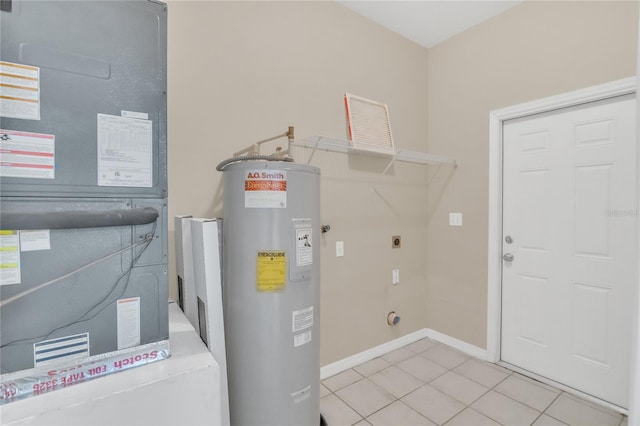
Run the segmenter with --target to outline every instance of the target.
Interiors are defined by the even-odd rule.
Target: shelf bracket
[[[382,173],[383,175],[387,173],[387,172],[393,164],[395,160],[395,157],[392,157],[385,168]]]
[[[309,165],[311,162],[316,152],[318,147],[318,142],[320,141],[316,141],[313,146],[311,154],[310,154],[306,164]]]

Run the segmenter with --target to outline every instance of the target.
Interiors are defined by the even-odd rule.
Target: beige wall
[[[184,214],[209,217],[222,215],[221,194],[221,174],[215,171],[216,164],[252,142],[282,133],[293,124],[298,138],[316,135],[346,138],[343,93],[348,92],[388,103],[397,146],[418,151],[426,151],[427,129],[427,54],[426,50],[370,22],[333,2],[227,2],[174,0],[169,2],[169,215]],[[322,238],[321,258],[322,328],[321,364],[330,363],[426,326],[426,239],[427,167],[398,164],[386,175],[380,174],[386,162],[349,158],[342,154],[318,152],[310,163],[322,168],[321,220],[333,229]],[[176,297],[173,226],[170,222],[170,293]],[[399,327],[386,326],[386,313],[395,309],[402,317]],[[391,269],[400,268],[402,284],[391,287]],[[402,234],[402,249],[391,251],[391,235]],[[345,241],[345,257],[335,258],[335,241]],[[308,152],[298,147],[294,153],[297,160],[305,160]]]
[[[297,138],[318,135],[346,138],[342,97],[345,91],[388,103],[397,147],[448,155],[460,161],[457,168],[397,164],[385,175],[380,174],[386,162],[318,151],[310,162],[322,169],[321,220],[333,228],[321,240],[322,346],[321,360],[324,365],[427,326],[483,348],[486,344],[488,181],[488,113],[498,108],[633,75],[635,70],[638,17],[637,2],[526,2],[427,51],[332,2],[224,2],[172,0],[169,7],[169,215],[222,216],[221,177],[214,165],[252,142],[284,132],[289,125],[295,125]],[[464,226],[456,229],[448,226],[448,212],[463,212]],[[387,327],[384,317],[392,309],[403,317],[398,327]],[[173,222],[170,226],[170,277],[175,277]],[[345,241],[345,258],[335,258],[335,241]],[[391,235],[402,234],[402,249],[390,249]],[[401,270],[401,285],[391,286],[391,268]],[[310,152],[298,147],[294,152],[297,161],[305,162]],[[177,294],[175,279],[170,280],[172,296]]]
[[[427,267],[428,275],[427,326],[480,347],[486,347],[487,264],[488,218],[488,117],[491,110],[635,75],[638,26],[638,2],[574,2],[527,2],[428,50],[428,145],[430,151],[451,155],[459,161],[460,166],[449,180],[442,178],[430,185],[429,200]],[[464,226],[458,229],[447,226],[448,212],[462,212]]]

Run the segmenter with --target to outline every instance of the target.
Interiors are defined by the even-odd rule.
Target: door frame
[[[502,170],[503,134],[502,130],[504,121],[619,96],[636,93],[636,76],[619,80],[528,102],[490,111],[489,116],[490,125],[489,152],[489,193],[488,258],[487,333],[487,361],[495,363],[500,361],[501,347],[500,343],[502,311],[501,313],[502,275],[502,225],[503,181]],[[637,416],[640,425],[640,401],[630,401],[629,412]],[[640,355],[638,347],[633,347],[632,361],[640,364],[637,360]],[[640,291],[640,273],[636,267],[636,292]],[[632,375],[631,390],[637,388],[640,383],[636,383],[640,378]],[[639,189],[638,175],[640,156],[636,162],[636,181]],[[635,316],[637,321],[640,310],[636,296]],[[631,371],[640,370],[640,365],[631,365]],[[632,329],[639,331],[640,327],[636,324]]]

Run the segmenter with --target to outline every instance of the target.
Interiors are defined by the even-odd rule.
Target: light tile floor
[[[423,339],[324,380],[321,386],[321,410],[329,426],[353,425],[362,426],[401,426],[424,425],[471,426],[522,425],[549,426],[627,426],[627,417],[506,369],[468,356],[449,347],[429,339]]]

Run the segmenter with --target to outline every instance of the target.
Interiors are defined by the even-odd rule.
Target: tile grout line
[[[431,349],[424,351],[418,355],[436,364],[443,368],[445,368],[449,370],[453,370],[454,369],[465,363],[471,359],[474,359],[474,357],[466,355],[464,355],[468,358],[453,367],[449,367],[440,363],[437,361],[422,355],[424,353],[436,348],[431,348]]]
[[[527,404],[501,392],[495,388],[505,381],[510,377],[514,376],[514,374],[520,374],[512,371],[507,377],[498,383],[492,388],[490,389],[499,394],[507,398],[512,400],[541,413],[541,414],[545,414],[546,411],[559,397],[564,392],[560,390],[559,392],[547,406],[542,410],[538,410],[538,409]],[[545,388],[540,387],[543,389]]]
[[[621,416],[624,420],[625,415],[611,408],[603,406],[594,401],[589,400],[585,398],[567,391],[561,390],[561,392],[565,394],[566,397],[574,401],[587,406],[601,413],[606,414],[612,416]],[[593,397],[595,396],[584,393],[589,396]]]
[[[400,397],[397,397],[393,394],[391,395],[396,399],[392,402],[382,407],[362,419],[368,422],[368,418],[388,407],[396,402],[399,402],[404,405],[411,410],[411,411],[424,418],[428,421],[436,424],[438,424],[414,409],[401,400],[403,398],[423,387],[431,382],[426,382],[420,378],[398,366],[399,363],[407,360],[412,358],[416,356],[421,356],[421,354],[437,347],[438,345],[433,347],[425,350],[421,352],[415,352],[409,349],[406,349],[414,354],[410,357],[400,361],[392,363],[385,359],[385,361],[389,362],[389,366],[388,366],[365,377],[365,378],[369,378],[369,377],[393,366],[397,368],[401,371],[409,375],[417,380],[422,383],[418,388],[411,391],[407,393]],[[430,361],[443,368],[447,368],[425,357],[421,357]],[[385,389],[378,385],[374,381],[370,380],[373,384],[381,388],[387,392],[390,393]],[[434,381],[433,380],[440,376],[435,377],[430,381]],[[443,375],[444,374],[451,370],[447,370]],[[385,358],[379,357],[383,359]]]
[[[485,392],[469,404],[466,405],[465,409],[468,408],[472,409],[477,412],[481,415],[491,420],[500,425],[504,425],[500,421],[490,416],[475,409],[471,406],[484,396],[490,392],[493,391],[508,398],[508,396],[502,394],[496,391],[495,388],[514,374],[513,370],[510,373],[492,387],[488,388],[486,392]],[[454,373],[458,374],[474,382],[483,386],[483,384],[478,382],[459,373],[451,369]],[[465,410],[463,409],[445,423],[445,424],[452,420],[456,416],[461,412]],[[519,401],[509,398],[516,402],[518,402],[528,407],[527,405]],[[464,404],[464,402],[460,401],[449,395],[451,398]]]
[[[509,374],[509,375],[492,387],[490,388],[486,386],[484,387],[487,387],[487,390],[478,397],[471,402],[471,403],[467,404],[467,407],[472,408],[471,405],[478,401],[480,399],[488,393],[492,391],[493,389],[495,392],[495,387],[496,387],[501,383],[511,376],[511,374]],[[467,377],[463,375],[454,371],[457,374],[461,375],[461,376],[466,378]],[[474,380],[467,378],[468,379],[472,381]],[[474,383],[477,383],[477,382],[474,381]],[[482,384],[478,383],[479,384],[483,386]]]
[[[386,408],[397,401],[399,401],[403,404],[422,417],[432,422],[438,424],[406,404],[401,399],[427,385],[439,392],[440,392],[458,402],[464,405],[463,409],[457,412],[444,423],[446,424],[467,408],[472,408],[471,405],[472,404],[492,390],[513,374],[513,370],[501,380],[469,404],[459,400],[454,397],[431,386],[430,383],[431,383],[449,372],[453,372],[474,382],[484,387],[484,385],[454,370],[456,368],[472,359],[477,359],[473,357],[470,357],[459,364],[451,368],[445,366],[437,362],[426,357],[421,357],[441,367],[446,369],[446,371],[426,382],[398,366],[397,367],[398,362],[393,363],[386,360],[390,365],[367,376],[363,375],[353,368],[351,369],[362,377],[358,380],[335,391],[335,392],[329,389],[331,393],[335,393],[345,388],[370,377],[371,376],[393,366],[405,372],[423,383],[420,387],[398,398],[392,395],[395,399],[394,401],[380,408],[367,416],[363,416],[353,407],[352,407],[337,394],[335,396],[362,418],[358,422],[363,420],[367,421],[369,417]],[[433,349],[438,346],[434,346],[434,347],[418,353],[408,350],[416,356],[421,356],[423,353]],[[382,389],[386,392],[390,394],[388,391],[369,379],[374,385]],[[501,423],[482,413],[479,413],[499,424]],[[405,361],[404,359],[399,362]],[[413,358],[411,357],[406,359]]]
[[[366,419],[361,414],[352,407],[338,395],[337,396],[336,392],[345,388],[364,379],[367,377],[362,377],[361,379],[348,385],[344,386],[339,389],[335,391],[332,390],[325,385],[326,388],[330,391],[330,395],[332,394],[341,402],[343,403],[357,414],[361,418],[356,423],[352,423],[352,425],[354,425],[361,421]],[[329,396],[329,395],[324,395],[326,396],[324,397]],[[361,374],[357,372],[356,370],[356,373]],[[321,381],[321,385],[322,383],[322,379]],[[349,369],[352,370],[354,369]],[[349,370],[344,370],[347,371]],[[340,374],[342,373],[337,373]]]
[[[492,391],[507,399],[517,403],[538,413],[533,423],[537,422],[544,414],[564,424],[565,422],[550,415],[547,411],[566,391],[552,387],[559,392],[544,409],[540,410],[501,392],[496,388],[511,377],[517,377],[520,373],[494,364],[485,362],[481,359],[471,356],[451,368],[423,355],[441,346],[448,349],[447,345],[439,343],[434,346],[425,350],[418,352],[402,347],[413,355],[395,362],[391,362],[382,356],[376,357],[386,361],[388,365],[381,369],[366,375],[359,372],[353,367],[349,369],[358,375],[359,379],[334,391],[327,386],[320,382],[329,392],[326,396],[333,394],[340,401],[357,414],[360,419],[354,423],[354,425],[362,421],[369,423],[369,418],[395,403],[399,402],[421,417],[431,422],[431,419],[405,403],[402,399],[427,385],[455,401],[461,403],[464,407],[444,422],[443,425],[449,424],[455,417],[468,408],[473,410],[499,424],[502,424],[495,419],[475,409],[471,406]],[[366,416],[362,415],[336,393],[365,379],[368,379],[373,385],[393,397],[392,401]],[[431,383],[449,372],[453,372],[477,384],[488,389],[468,404],[432,386]],[[401,396],[397,397],[384,387],[371,380],[370,377],[394,366],[423,384],[417,388]],[[490,387],[455,370],[472,360],[498,372],[506,373],[506,376]],[[419,356],[446,370],[426,382],[412,373],[402,368],[398,364],[416,356]],[[612,415],[612,413],[592,404],[585,405],[604,414]],[[617,426],[622,426],[626,416],[620,413],[614,413],[621,416]],[[545,389],[545,387],[526,381],[530,385]],[[575,397],[580,403],[582,402],[579,398]],[[571,398],[573,395],[566,394]]]
[[[561,420],[554,417],[547,413],[547,411],[560,397],[564,392],[565,391],[560,391],[560,392],[553,400],[545,409],[541,414],[540,417],[543,415],[545,415],[554,419],[564,424],[568,424],[567,423]]]
[[[443,425],[444,426],[466,409],[469,408],[474,409],[470,406],[493,389],[486,386],[454,370],[475,357],[469,357],[468,359],[453,367],[447,369],[447,371],[435,377],[426,384],[437,391],[458,402],[464,405],[464,408],[454,414],[451,418],[447,419]],[[468,404],[430,385],[434,381],[450,372],[452,372],[465,378],[477,384],[487,388],[488,389],[477,398]],[[447,367],[437,363],[436,361],[423,357],[426,359],[444,368],[448,368]],[[500,383],[508,378],[512,373],[511,373],[502,380],[493,386],[496,387]],[[501,423],[483,414],[484,413],[478,413],[492,420],[501,425]],[[428,417],[427,419],[431,421]]]
[[[555,387],[550,386],[559,391],[553,400],[541,411],[534,407],[532,407],[527,404],[501,392],[495,389],[500,384],[512,376],[519,375],[537,382],[543,383],[523,375],[515,371],[511,371],[511,373],[503,380],[497,384],[491,389],[503,396],[541,413],[561,422],[562,423],[566,424],[566,422],[556,418],[547,413],[547,411],[559,397],[563,394],[577,402],[602,413],[612,416],[614,412],[608,411],[602,407],[593,404],[588,401],[573,395]],[[625,416],[619,413],[614,413],[617,415],[621,415],[621,420],[618,426],[620,426]],[[543,389],[545,389],[545,387],[532,383],[528,383]]]
[[[335,391],[336,392],[330,390],[332,394],[361,381],[367,378],[375,386],[392,395],[396,399],[390,403],[383,406],[366,417],[362,415],[354,408],[336,394],[336,397],[361,417],[361,419],[357,422],[364,420],[368,422],[368,418],[396,402],[399,402],[406,406],[411,410],[422,417],[435,424],[438,424],[436,422],[414,409],[402,401],[401,399],[421,388],[447,373],[457,367],[457,366],[449,369],[447,367],[425,357],[424,358],[447,370],[445,372],[435,377],[428,382],[425,382],[411,373],[397,366],[398,363],[392,363],[383,369],[373,373],[368,376],[364,376],[360,379]],[[393,366],[408,374],[422,383],[422,385],[399,398],[392,394],[384,388],[372,381],[369,377]],[[446,420],[448,422],[469,406],[460,401],[437,389],[430,386],[434,389],[465,405],[463,409],[456,413],[449,419]],[[414,351],[414,356],[422,354],[420,353],[416,354]],[[464,361],[458,365],[459,366],[467,361]],[[362,376],[362,375],[354,369],[353,370]],[[430,349],[423,351],[424,353]]]
[[[454,416],[445,422],[442,426],[446,426],[450,422],[462,412],[468,409],[472,410],[480,415],[489,419],[497,424],[501,426],[505,426],[504,424],[478,411],[469,405],[462,410]]]
[[[531,424],[533,425],[545,412],[555,401],[563,392],[561,391],[551,402],[545,409],[541,411],[535,408],[528,405],[523,402],[502,393],[495,389],[497,387],[502,383],[508,379],[508,378],[513,376],[516,372],[512,371],[509,375],[502,380],[487,392],[493,391],[502,396],[513,401],[533,410],[539,413],[535,420]],[[497,422],[498,421],[492,418],[491,419]],[[557,421],[558,419],[553,418]]]
[[[457,371],[454,370],[462,365],[469,361],[474,360],[478,361],[484,364],[486,363],[488,364],[492,364],[477,358],[473,357],[471,357],[466,361],[457,366],[452,369],[451,370],[467,378],[475,383],[479,384],[483,386],[488,387],[487,386],[480,382]],[[509,377],[514,373],[514,371],[506,369],[510,372],[505,374],[507,374],[507,376],[503,379],[501,380],[492,387],[489,389],[491,390],[499,384],[501,383]],[[491,365],[495,365],[497,364],[493,364]],[[492,368],[494,367],[490,367],[488,368]]]
[[[355,408],[348,404],[348,402],[343,400],[340,396],[336,394],[336,397],[355,412],[357,414],[362,418],[359,421],[352,424],[354,425],[359,422],[366,419],[370,416],[385,408],[394,403],[397,399],[388,404],[387,404],[365,417],[359,412]],[[373,385],[381,389],[395,398],[395,395],[393,395],[385,389],[377,385],[374,381],[369,380]],[[368,379],[368,377],[363,377],[363,378],[344,387],[339,390],[341,390],[347,387],[364,380]],[[395,364],[390,364],[393,365]]]
[[[559,398],[562,393],[562,390],[547,406],[539,415],[534,421],[532,424],[534,424],[544,415],[548,416],[563,423],[565,423],[557,419],[556,419],[548,414],[546,414],[546,410]]]
[[[363,418],[368,422],[368,420],[367,419],[377,413],[388,407],[396,402],[399,402],[404,405],[412,411],[424,418],[430,422],[432,422],[437,425],[438,424],[434,422],[430,419],[414,409],[402,401],[398,397],[396,400],[389,404],[377,410],[366,417]],[[408,393],[407,395],[411,393],[415,392],[415,390],[413,391]]]

